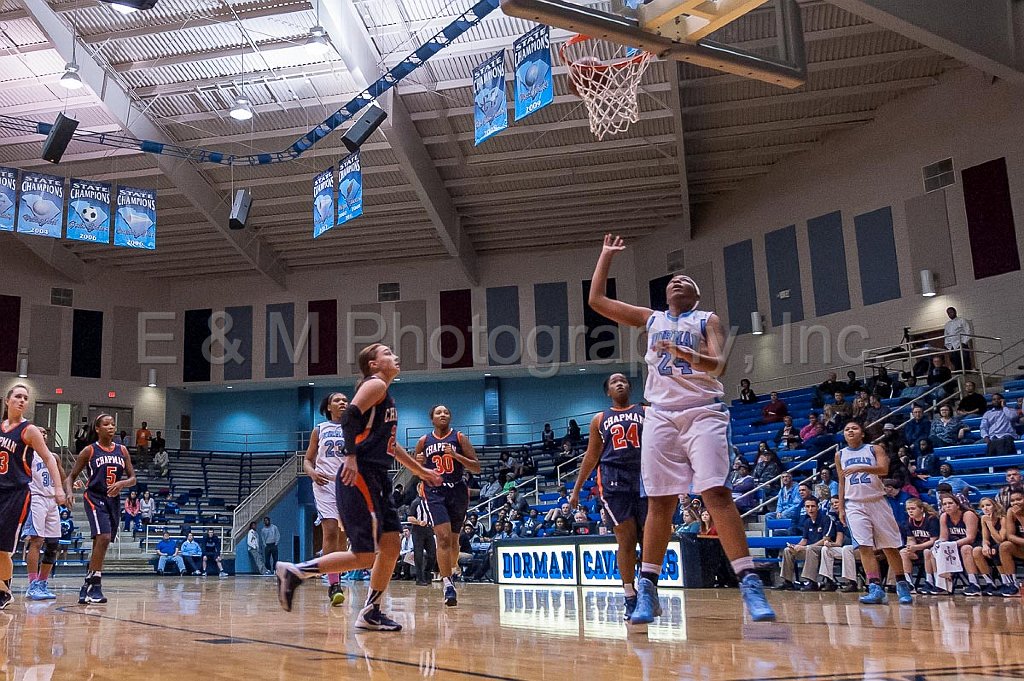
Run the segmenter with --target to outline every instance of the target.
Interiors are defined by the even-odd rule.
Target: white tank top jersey
[[[845,447],[840,450],[840,461],[846,478],[845,491],[846,500],[864,501],[879,499],[885,496],[882,480],[878,475],[860,472],[847,474],[846,469],[853,466],[861,465],[876,466],[876,461],[873,446],[869,444],[864,444],[856,449]]]
[[[55,489],[53,481],[44,461],[40,455],[34,452],[32,462],[32,476],[29,486],[31,494],[43,497],[55,497]]]
[[[700,310],[695,310],[675,317],[664,311],[654,311],[647,322],[648,344],[645,360],[648,366],[644,397],[655,407],[670,410],[681,410],[696,406],[711,404],[720,400],[724,394],[723,386],[716,377],[693,368],[690,364],[663,351],[655,350],[655,344],[666,339],[674,344],[698,350],[702,340],[706,338],[706,325],[713,312]]]
[[[318,424],[318,450],[315,469],[332,478],[336,476],[343,462],[345,441],[341,424],[328,421]]]

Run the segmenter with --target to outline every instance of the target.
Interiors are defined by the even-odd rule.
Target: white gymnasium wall
[[[976,333],[1001,337],[1009,344],[1024,335],[1019,309],[1024,285],[1024,274],[1017,272],[975,281],[959,170],[1005,155],[1017,227],[1017,249],[1024,249],[1024,137],[1021,114],[1024,88],[992,79],[970,68],[948,73],[938,86],[911,93],[881,108],[874,123],[830,136],[820,148],[779,163],[768,175],[748,183],[702,212],[693,229],[694,239],[683,243],[664,230],[647,238],[636,246],[636,265],[641,288],[647,280],[666,273],[665,251],[684,247],[687,267],[709,261],[714,264],[719,310],[727,318],[723,248],[748,238],[753,241],[759,311],[770,321],[770,302],[764,256],[764,234],[796,223],[805,319],[788,337],[792,363],[784,364],[784,330],[770,327],[764,336],[738,336],[724,381],[731,396],[743,375],[767,388],[775,378],[804,371],[817,372],[802,384],[808,384],[826,367],[837,364],[836,339],[845,327],[861,324],[869,336],[864,342],[849,342],[850,352],[899,343],[904,325],[916,330],[940,328],[947,319],[944,308],[953,305],[974,322]],[[925,299],[915,293],[918,273],[912,270],[904,207],[905,200],[923,194],[921,166],[952,156],[957,170],[957,185],[944,189],[957,285],[940,289],[937,298]],[[842,210],[851,310],[815,319],[806,220],[837,210]],[[863,306],[853,217],[886,206],[892,206],[902,298],[868,306]],[[810,345],[812,352],[805,362],[798,362],[799,327],[822,326],[832,340],[832,362],[824,362],[820,339]]]

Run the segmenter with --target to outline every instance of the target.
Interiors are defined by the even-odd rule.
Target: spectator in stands
[[[489,479],[489,481],[480,489],[480,498],[483,500],[490,499],[500,494],[502,486],[500,482],[497,474],[492,474]]]
[[[837,494],[830,499],[828,518],[831,525],[830,531],[823,541],[820,553],[820,564],[819,574],[822,578],[821,583],[821,590],[832,592],[838,589],[847,593],[857,591],[856,557],[849,530],[839,519],[838,512],[840,499]],[[834,562],[836,558],[841,558],[843,584],[836,582],[834,575]]]
[[[575,455],[569,442],[563,441],[561,450],[558,453],[555,458],[555,463],[556,467],[563,466],[574,458]]]
[[[138,466],[143,466],[150,452],[150,444],[153,437],[152,433],[148,428],[148,423],[143,421],[141,427],[135,431],[135,444],[136,450],[133,456],[138,457]]]
[[[928,439],[934,447],[952,446],[964,443],[969,437],[970,429],[962,424],[961,419],[953,415],[951,406],[945,403],[939,407],[939,416],[932,421]],[[920,446],[917,451],[920,453]]]
[[[399,556],[396,566],[394,578],[400,580],[409,580],[412,576],[412,570],[414,563],[414,547],[410,528],[406,526],[402,528]]]
[[[543,451],[548,452],[556,451],[556,437],[550,423],[545,423],[541,435],[541,439]]]
[[[519,529],[519,535],[522,537],[535,537],[542,524],[537,509],[529,508],[528,516],[523,519]]]
[[[972,416],[980,416],[984,414],[988,407],[984,396],[976,392],[976,384],[972,381],[966,381],[964,385],[964,393],[957,407],[957,415],[961,418]]]
[[[973,547],[979,537],[980,520],[965,497],[951,494],[939,494],[942,512],[940,519],[940,536],[937,544],[951,542],[955,544],[960,556],[961,565],[966,573],[969,584],[964,591],[964,596],[980,596],[982,592],[977,579],[977,569],[973,560]],[[938,565],[936,570],[942,577],[949,573]]]
[[[403,485],[400,482],[394,485],[392,493],[392,503],[396,509],[406,505],[404,499],[405,493]]]
[[[849,395],[854,395],[863,389],[863,384],[856,376],[856,372],[852,370],[847,371],[847,380],[844,387],[844,392]]]
[[[92,433],[88,418],[83,416],[80,424],[74,435],[74,454],[76,455],[86,446],[91,443],[90,437]]]
[[[247,550],[250,561],[254,574],[264,575],[269,573],[265,566],[264,559],[264,553],[261,546],[261,541],[260,534],[257,529],[257,523],[254,521],[250,522],[246,540]],[[201,552],[194,554],[197,556],[201,555]]]
[[[928,562],[925,555],[930,556],[930,550],[939,536],[940,532],[938,516],[934,508],[920,499],[910,498],[905,503],[905,510],[907,518],[902,528],[903,533],[906,538],[906,545],[900,552],[905,574],[909,575],[913,574],[912,569],[915,563],[924,563],[926,567],[926,583],[918,587],[918,592],[926,595],[934,593],[935,583],[934,568],[931,572],[927,571]]]
[[[513,468],[511,461],[511,453],[507,451],[502,451],[499,456],[498,471],[499,476],[504,476],[506,480],[512,472]]]
[[[825,425],[828,432],[835,433],[839,433],[847,421],[851,418],[852,410],[851,404],[845,400],[845,395],[841,392],[837,391],[833,396],[833,402],[825,407]]]
[[[759,486],[773,480],[780,475],[783,469],[782,463],[775,451],[762,442],[759,446],[758,454],[752,474]],[[766,493],[770,495],[777,494],[779,483],[776,481],[766,489]]]
[[[1017,413],[1017,419],[1016,431],[1018,436],[1024,435],[1024,397],[1018,397],[1016,401],[1015,409]]]
[[[838,482],[832,478],[832,470],[827,466],[822,466],[818,473],[819,481],[814,487],[813,494],[821,503],[838,496],[839,490]]]
[[[684,508],[681,521],[677,526],[675,532],[677,536],[681,534],[700,534],[701,524],[699,516],[694,513],[688,506]]]
[[[944,483],[950,486],[952,494],[957,495],[966,494],[974,490],[967,482],[960,478],[953,476],[953,470],[951,464],[945,462],[940,464],[939,468],[940,484]]]
[[[157,573],[163,575],[168,561],[175,563],[179,570],[179,575],[185,575],[185,565],[179,550],[179,546],[175,540],[171,539],[169,532],[165,531],[162,536],[162,540],[156,545],[156,552],[158,557],[157,566]]]
[[[830,372],[826,380],[815,388],[815,395],[813,401],[813,405],[817,408],[823,408],[827,399],[831,398],[835,393],[844,391],[845,385],[838,381],[836,372]]]
[[[932,357],[931,365],[927,375],[927,383],[930,390],[939,386],[944,386],[936,390],[932,394],[933,398],[937,400],[943,400],[948,394],[948,389],[943,385],[949,382],[952,376],[950,369],[943,364],[943,357],[936,355]]]
[[[530,506],[526,499],[519,496],[517,489],[511,489],[508,493],[506,498],[507,504],[511,506],[514,510],[519,512],[521,515],[525,515],[529,510]]]
[[[957,310],[953,307],[949,307],[946,311],[949,318],[944,327],[944,346],[949,352],[949,360],[956,371],[970,370],[973,366],[970,350],[970,336],[973,332],[969,321],[957,315]]]
[[[827,433],[823,425],[819,420],[817,412],[810,412],[808,416],[808,424],[799,430],[803,448],[811,454],[818,454],[835,443],[834,436]]]
[[[705,509],[701,512],[700,519],[700,529],[697,535],[704,537],[718,537],[718,532],[710,512]]]
[[[1015,576],[1015,560],[1024,560],[1024,490],[1015,487],[1010,494],[1010,505],[1007,509],[1006,517],[1004,523],[1005,541],[1001,543],[999,548],[1000,564],[999,572],[1003,583],[998,593],[1005,597],[1016,596],[1019,592]]]
[[[792,416],[787,414],[783,419],[783,426],[775,436],[774,441],[778,447],[788,450],[794,450],[802,447],[802,440],[800,436],[800,430],[794,425]],[[767,446],[763,441],[761,444]]]
[[[225,578],[229,575],[224,569],[221,558],[221,539],[216,534],[214,528],[209,528],[205,537],[203,537],[202,547],[203,551],[202,562],[202,576],[207,577],[207,567],[208,561],[211,565],[215,563],[218,569],[220,578]]]
[[[831,523],[827,514],[820,513],[818,498],[809,495],[804,501],[805,516],[801,524],[802,539],[796,544],[789,543],[784,550],[781,574],[783,582],[778,588],[782,590],[792,590],[797,589],[815,591],[819,590],[818,580],[821,550],[831,531]],[[797,586],[795,562],[802,558],[804,562],[801,574],[801,583]]]
[[[560,506],[565,503],[568,503],[569,499],[569,493],[564,483],[560,484],[557,492],[558,496],[555,502],[556,506]]]
[[[911,410],[911,418],[904,424],[902,434],[907,443],[910,443],[911,450],[915,456],[918,452],[916,447],[920,440],[928,438],[931,434],[932,430],[932,422],[928,419],[924,417],[924,410],[919,406],[914,406]]]
[[[890,454],[890,461],[888,473],[885,478],[893,480],[901,491],[905,492],[912,497],[917,497],[921,494],[914,485],[911,473],[908,466],[908,462],[913,463],[912,456],[908,447],[904,445],[897,450],[897,454],[894,456]]]
[[[899,396],[901,404],[905,404],[919,399],[928,389],[926,386],[918,385],[917,376],[911,374],[906,377],[907,384],[900,392]]]
[[[571,448],[574,452],[578,449],[582,441],[582,438],[579,424],[577,423],[575,419],[570,419],[567,426],[565,441],[569,443]]]
[[[933,445],[930,440],[922,440],[918,442],[918,448],[919,454],[916,461],[917,475],[926,477],[938,475],[941,462],[940,458],[934,451]]]
[[[200,571],[201,567],[202,546],[196,541],[192,532],[188,532],[186,536],[186,540],[181,546],[180,551],[188,574],[192,575]],[[250,523],[250,531],[254,531],[256,523]],[[262,556],[259,556],[258,566],[263,565]],[[256,567],[257,563],[252,563]],[[258,572],[255,574],[262,574]]]
[[[779,398],[778,393],[774,391],[770,393],[770,400],[762,409],[761,419],[752,423],[752,425],[757,426],[778,423],[783,421],[783,417],[788,414],[788,408],[784,401]]]
[[[789,519],[795,527],[799,518],[803,500],[800,496],[799,492],[799,488],[795,483],[791,473],[785,471],[781,478],[781,486],[778,495],[777,505],[775,515],[775,519]]]
[[[148,490],[143,492],[139,508],[141,522],[144,526],[152,523],[156,510],[156,502]]]
[[[740,381],[739,401],[743,404],[752,404],[757,402],[757,396],[751,388],[750,381],[745,378]]]
[[[1010,507],[1010,496],[1013,491],[1017,489],[1023,489],[1021,473],[1019,467],[1015,466],[1011,466],[1005,470],[1005,474],[1006,486],[1002,487],[997,495],[996,500],[1003,508],[1008,510]]]
[[[536,475],[537,471],[537,466],[529,450],[523,449],[520,460],[520,469],[519,476],[528,477]]]
[[[893,397],[894,391],[894,382],[884,367],[877,366],[875,375],[868,380],[867,387],[869,393],[873,396],[883,399],[887,399]]]
[[[161,478],[169,476],[169,455],[165,448],[156,449],[154,445],[152,451],[154,452],[149,471],[151,475]]]
[[[563,517],[567,518],[571,517],[572,511],[568,502],[566,502],[549,510],[545,515],[544,520],[546,524],[552,524],[556,522],[559,517]]]
[[[166,441],[162,434],[162,432],[158,430],[150,443],[150,451],[154,453],[166,450]]]
[[[990,497],[984,497],[979,502],[981,529],[981,544],[973,548],[973,560],[979,571],[982,593],[986,596],[996,595],[996,584],[991,580],[992,562],[999,562],[999,546],[1006,539],[1005,526],[1005,519],[1006,513],[1004,507]]]
[[[851,405],[851,411],[850,420],[854,421],[863,426],[867,423],[866,418],[868,405],[867,400],[862,398],[858,395],[853,398]]]
[[[552,536],[570,536],[572,533],[570,529],[568,519],[564,517],[558,517],[555,522],[555,529],[549,533]]]
[[[899,481],[889,478],[883,479],[883,487],[886,499],[898,524],[902,527],[907,522],[906,502],[912,498],[909,494],[903,491]]]
[[[803,503],[809,498],[813,497],[813,487],[810,481],[806,480],[798,484],[798,492],[801,502],[799,509],[799,516],[801,520],[806,516],[806,507]]]
[[[1016,410],[1005,406],[1002,393],[994,393],[991,399],[991,408],[987,409],[981,419],[980,432],[983,441],[987,443],[987,456],[1011,455],[1016,452],[1014,441],[1016,437],[1016,425],[1018,418]]]
[[[889,407],[882,405],[878,395],[871,395],[869,398],[869,405],[866,411],[865,437],[867,441],[872,441],[882,436],[885,425],[892,425],[885,422],[890,413]]]
[[[122,514],[124,523],[124,531],[132,531],[134,539],[135,533],[142,531],[141,514],[141,504],[137,490],[132,490],[126,500]]]
[[[515,474],[508,474],[505,482],[502,488],[502,492],[506,493],[516,488],[520,482],[515,476]]]
[[[278,557],[278,547],[281,537],[278,527],[272,523],[270,517],[266,516],[263,520],[264,524],[260,531],[260,535],[264,548],[264,564],[269,572],[274,573]]]
[[[745,462],[741,462],[731,476],[732,482],[731,486],[733,499],[737,506],[741,514],[746,512],[755,507],[759,503],[758,495],[753,493],[747,494],[757,487],[757,481],[752,477],[749,465]]]

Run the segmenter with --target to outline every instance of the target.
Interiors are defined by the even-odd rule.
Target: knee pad
[[[51,565],[55,563],[59,548],[59,540],[53,539],[46,539],[44,544],[42,556],[42,563]]]

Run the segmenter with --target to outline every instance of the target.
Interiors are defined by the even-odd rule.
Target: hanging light
[[[118,13],[123,15],[127,15],[132,14],[138,11],[138,8],[130,6],[125,4],[117,3],[110,3],[111,9]]]
[[[18,378],[28,378],[28,357],[23,357],[19,360],[18,367]]]
[[[157,387],[157,370],[154,368],[150,368],[148,371],[148,387],[154,388]]]
[[[248,99],[244,97],[239,97],[235,99],[235,103],[229,113],[230,116],[236,120],[241,121],[247,121],[253,118],[254,114]]]
[[[318,24],[310,29],[309,34],[305,42],[305,48],[308,54],[314,58],[321,58],[332,49],[332,47],[324,27]]]
[[[68,62],[65,67],[65,71],[59,82],[60,85],[69,90],[76,90],[82,88],[84,84],[78,74],[79,68],[76,62]]]

